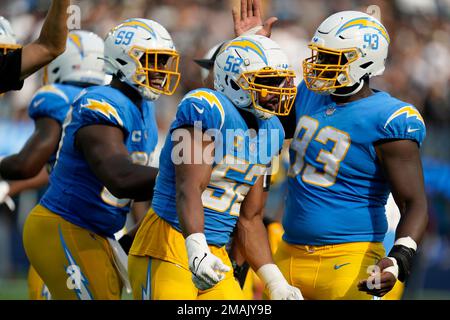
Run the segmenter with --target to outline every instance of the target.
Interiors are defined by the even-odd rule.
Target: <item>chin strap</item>
[[[354,85],[351,87],[339,88],[342,89],[342,90],[350,88],[355,87],[352,91],[351,89],[350,92],[341,93],[337,93],[336,90],[332,93],[330,94],[332,95],[341,97],[350,96],[355,94],[360,91],[363,87],[364,83],[364,81],[360,81],[359,85],[358,83]]]

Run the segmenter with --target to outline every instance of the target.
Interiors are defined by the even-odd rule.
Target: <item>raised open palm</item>
[[[232,11],[234,26],[235,35],[238,36],[242,35],[251,30],[255,28],[260,29],[255,33],[257,34],[269,37],[271,36],[272,27],[274,23],[279,19],[275,17],[269,17],[266,21],[262,22],[261,10],[261,0],[241,0],[240,13],[238,8],[233,8]]]

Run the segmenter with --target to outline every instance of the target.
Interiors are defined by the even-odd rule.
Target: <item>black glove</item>
[[[244,262],[240,267],[233,258],[231,261],[233,269],[234,276],[238,282],[242,290],[243,288],[245,283],[246,277],[248,273],[249,268],[249,264],[246,262]]]
[[[122,236],[118,241],[122,248],[125,252],[128,255],[134,239],[135,238],[127,234],[126,234]]]

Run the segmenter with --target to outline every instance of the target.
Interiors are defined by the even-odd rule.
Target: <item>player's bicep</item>
[[[50,155],[55,151],[58,145],[60,139],[61,133],[61,126],[55,119],[46,117],[42,117],[35,120],[35,129],[33,134],[24,148],[30,153],[43,153],[47,155],[47,160]]]
[[[180,189],[187,190],[191,189],[196,191],[200,190],[202,191],[206,188],[210,181],[214,156],[214,144],[210,138],[199,129],[193,127],[177,128],[172,132],[172,136],[175,141],[172,151],[171,159],[175,164],[176,182],[177,194]],[[196,137],[203,137],[206,139],[199,139]]]
[[[379,160],[382,166],[386,176],[390,184],[392,192],[397,204],[400,208],[400,211],[403,212],[402,207],[406,201],[425,198],[422,166],[420,156],[419,147],[416,141],[410,140],[393,140],[391,141],[384,141],[379,143],[375,146]]]

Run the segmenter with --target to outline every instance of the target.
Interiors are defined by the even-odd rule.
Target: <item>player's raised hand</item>
[[[243,35],[247,33],[251,33],[265,36],[270,38],[273,25],[279,18],[274,17],[270,17],[263,23],[262,19],[261,8],[261,0],[240,0],[241,5],[240,8],[240,13],[238,8],[234,7],[232,10],[232,14],[233,18],[235,35],[237,37]]]
[[[387,293],[393,288],[397,280],[398,274],[398,267],[395,261],[396,260],[392,258],[384,257],[377,265],[377,266],[381,272],[373,272],[366,280],[361,280],[358,284],[358,289],[361,291],[367,292],[368,294],[380,297],[384,296]]]
[[[185,242],[188,254],[189,269],[192,273],[192,279],[195,286],[200,290],[206,290],[213,287],[225,277],[225,273],[231,270],[231,268],[223,263],[220,259],[211,253],[207,244],[205,236],[203,233],[194,233],[187,237]]]

